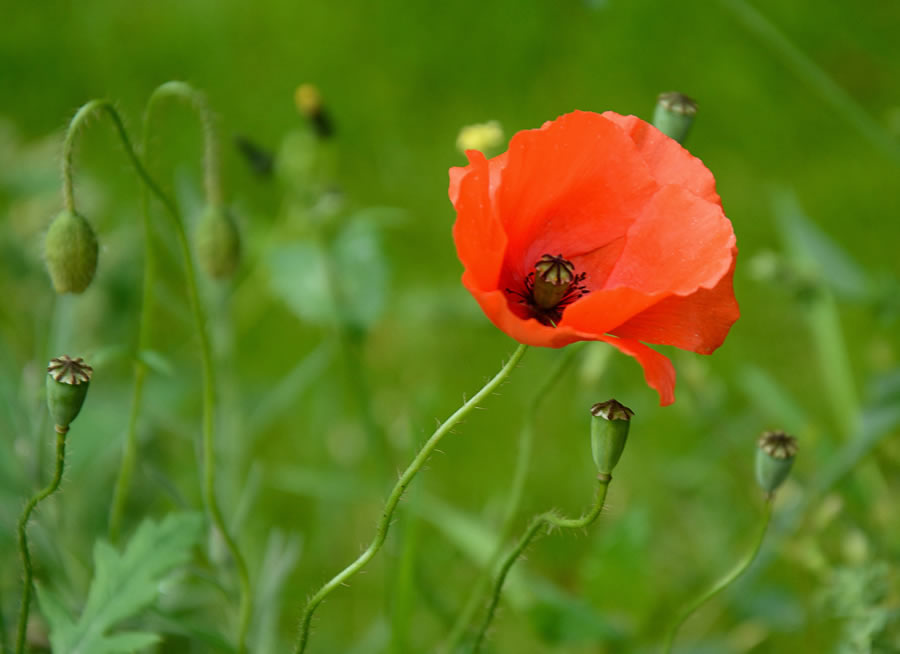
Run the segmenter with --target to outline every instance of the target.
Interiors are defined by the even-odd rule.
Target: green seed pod
[[[51,359],[48,366],[47,391],[48,407],[56,425],[65,428],[77,417],[85,400],[93,370],[81,357],[73,359],[67,355]]]
[[[208,206],[198,224],[195,232],[197,256],[202,267],[210,276],[216,279],[224,279],[230,277],[237,267],[240,257],[240,236],[235,222],[230,212],[221,207]]]
[[[601,476],[609,476],[617,464],[625,447],[630,427],[630,421],[635,413],[614,399],[604,402],[598,403],[592,406],[591,413],[594,417],[591,428],[591,442],[594,461]]]
[[[759,485],[766,493],[771,494],[782,484],[789,474],[798,448],[796,439],[782,431],[771,431],[763,433],[759,440],[756,456],[756,477]]]
[[[696,102],[687,96],[677,92],[668,92],[659,95],[654,113],[653,125],[665,134],[678,142],[683,143],[693,123],[697,110]]]
[[[63,209],[53,221],[47,233],[45,241],[45,261],[56,293],[81,293],[90,285],[96,271],[98,258],[98,243],[95,233],[85,218],[73,211]]]

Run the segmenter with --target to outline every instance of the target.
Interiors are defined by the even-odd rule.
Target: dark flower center
[[[575,274],[575,265],[561,255],[553,256],[545,253],[534,266],[535,270],[527,275],[524,281],[524,292],[506,288],[506,292],[519,297],[519,303],[525,306],[531,315],[542,324],[554,327],[560,321],[564,308],[589,292],[581,283],[586,277],[586,273]]]

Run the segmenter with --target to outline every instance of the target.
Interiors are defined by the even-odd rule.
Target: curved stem
[[[530,464],[537,412],[546,398],[574,360],[581,348],[579,343],[568,346],[558,359],[554,368],[545,378],[543,384],[537,389],[531,402],[527,403],[522,427],[520,432],[516,462],[509,493],[497,537],[497,546],[489,561],[477,579],[462,610],[453,625],[444,645],[441,649],[442,654],[452,654],[461,643],[475,616],[491,578],[490,572],[498,566],[503,553],[503,545],[509,536],[521,503]]]
[[[586,528],[594,522],[602,511],[611,477],[606,475],[598,477],[598,486],[594,503],[591,509],[581,517],[575,519],[558,517],[554,512],[548,512],[535,517],[518,542],[504,559],[498,571],[487,613],[477,635],[473,650],[477,654],[495,614],[505,580],[512,566],[543,527],[547,528],[548,532],[554,528],[577,529]]]
[[[377,553],[385,541],[395,509],[407,487],[426,462],[443,437],[503,382],[521,359],[527,349],[527,345],[521,344],[502,368],[488,383],[438,427],[403,473],[389,495],[376,528],[376,533],[369,547],[354,561],[329,581],[308,600],[301,619],[299,637],[295,650],[295,654],[302,654],[306,649],[312,617],[319,604],[334,590],[363,568]]]
[[[248,568],[235,540],[227,528],[215,492],[215,451],[214,442],[215,374],[210,342],[207,332],[205,313],[199,298],[198,286],[189,244],[182,220],[175,204],[153,185],[149,188],[163,203],[171,217],[182,256],[189,300],[200,345],[201,362],[203,374],[203,457],[204,461],[203,480],[204,498],[207,510],[216,528],[220,533],[236,566],[241,593],[240,601],[237,650],[239,654],[246,652],[246,638],[253,607]],[[157,103],[168,96],[189,100],[192,107],[201,112],[201,119],[207,139],[206,154],[207,190],[211,204],[219,193],[217,173],[210,174],[208,170],[217,170],[217,156],[211,133],[208,111],[204,112],[205,102],[201,94],[185,83],[169,82],[156,88],[148,101],[145,116],[145,130],[149,129],[150,119]]]
[[[151,112],[157,101],[165,97],[177,98],[187,103],[195,113],[201,125],[204,139],[204,187],[207,201],[212,206],[220,208],[223,204],[223,196],[220,180],[220,168],[219,141],[215,129],[213,115],[204,93],[181,81],[169,81],[156,88],[150,98],[145,115],[145,135]]]
[[[226,528],[215,494],[214,445],[214,409],[215,403],[214,370],[204,311],[199,299],[198,287],[189,245],[179,210],[176,205],[162,190],[149,174],[137,155],[117,111],[109,100],[92,100],[79,109],[71,123],[64,143],[63,162],[64,194],[68,208],[75,207],[72,192],[72,167],[74,139],[76,134],[87,119],[95,113],[104,112],[112,119],[122,143],[136,171],[149,190],[162,203],[171,220],[182,256],[189,301],[200,346],[201,365],[203,372],[203,408],[204,498],[210,517],[222,536],[236,566],[241,590],[238,637],[238,653],[244,652],[247,631],[252,610],[252,600],[247,566],[234,540]],[[151,94],[147,110],[148,116],[159,98],[171,93],[171,88],[164,85]]]
[[[31,514],[40,502],[58,489],[63,475],[65,454],[66,434],[69,428],[56,425],[56,463],[54,476],[50,484],[30,499],[25,508],[19,521],[17,530],[19,551],[23,566],[24,574],[24,581],[18,621],[15,654],[23,654],[25,650],[25,644],[33,581],[33,571],[27,539],[27,525]]]
[[[764,511],[757,535],[750,549],[734,568],[717,581],[706,591],[692,601],[682,612],[668,630],[662,651],[666,654],[671,652],[678,632],[683,623],[698,609],[709,600],[726,588],[743,574],[755,559],[761,548],[772,515],[773,499],[771,494],[766,500]]]

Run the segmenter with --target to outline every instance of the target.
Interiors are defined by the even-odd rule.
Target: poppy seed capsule
[[[758,441],[758,447],[756,455],[756,476],[758,484],[766,493],[771,494],[781,485],[790,473],[798,447],[796,439],[780,430],[764,432]]]
[[[601,477],[610,475],[617,464],[625,447],[630,427],[630,421],[634,414],[632,410],[615,400],[615,398],[592,406],[591,413],[593,417],[591,429],[591,441],[593,458]]]
[[[56,425],[62,428],[68,428],[69,424],[76,418],[82,407],[86,396],[93,371],[92,367],[86,364],[81,357],[73,359],[67,355],[51,359],[48,365],[48,374],[46,383],[48,407]]]
[[[237,267],[240,257],[240,236],[234,220],[230,212],[221,207],[210,206],[206,209],[197,226],[195,234],[198,260],[205,271],[212,277],[216,279],[224,279],[230,277]]]
[[[45,239],[45,261],[56,293],[81,293],[89,286],[95,274],[98,258],[98,243],[95,233],[85,218],[73,211],[64,210],[59,213],[50,226]]]
[[[697,110],[697,105],[695,101],[686,95],[676,92],[662,93],[658,98],[653,118],[653,125],[662,132],[679,143],[683,143],[693,123]]]

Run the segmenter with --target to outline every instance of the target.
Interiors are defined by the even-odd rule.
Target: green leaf
[[[73,622],[60,601],[46,589],[38,587],[38,595],[43,613],[49,624],[52,649],[57,654],[112,654],[131,652],[148,646],[160,640],[157,634],[138,632],[120,632],[107,635],[117,624],[140,613],[156,599],[161,579],[175,568],[189,561],[192,549],[202,538],[202,518],[197,514],[169,514],[160,524],[147,518],[139,527],[121,554],[104,540],[97,541],[94,552],[95,572],[81,616]]]
[[[268,260],[271,288],[300,319],[314,324],[325,325],[339,321],[356,327],[365,328],[377,321],[384,307],[388,280],[388,271],[381,248],[378,230],[371,220],[359,218],[349,221],[335,239],[329,251],[311,240],[298,241],[272,250]]]

